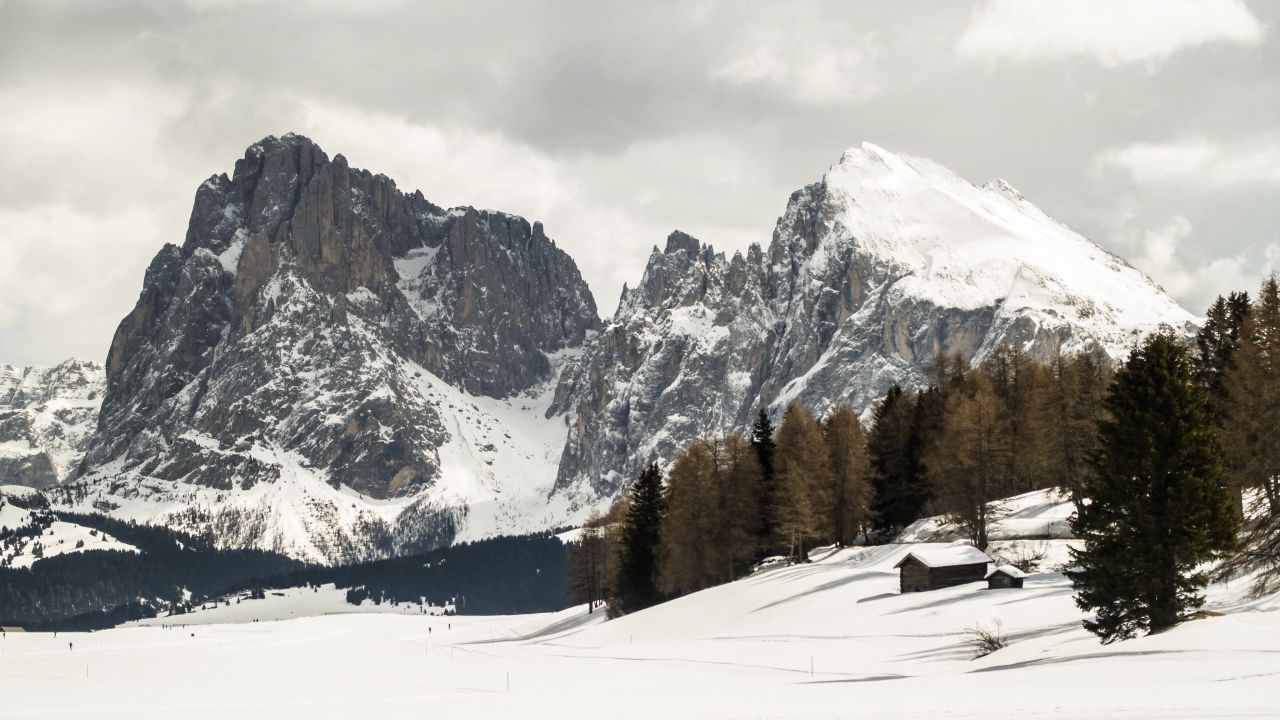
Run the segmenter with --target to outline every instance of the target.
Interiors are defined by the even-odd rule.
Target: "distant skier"
[[[69,651],[73,651],[73,643],[71,642],[68,643],[69,647]]]

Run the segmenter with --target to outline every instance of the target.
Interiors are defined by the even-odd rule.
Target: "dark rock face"
[[[441,473],[438,450],[452,435],[419,382],[423,371],[469,393],[498,398],[513,397],[553,378],[549,354],[579,346],[599,322],[593,298],[572,260],[544,235],[541,225],[497,212],[437,208],[419,193],[403,194],[387,177],[351,168],[340,154],[331,160],[307,138],[288,135],[254,144],[236,164],[233,176],[213,176],[198,188],[185,243],[165,246],[150,263],[136,307],[120,323],[107,358],[105,395],[98,426],[83,463],[77,503],[95,495],[117,506],[136,496],[180,496],[201,506],[186,513],[193,528],[221,523],[216,501],[196,503],[182,487],[240,494],[258,485],[305,474],[375,499],[411,498],[431,486]],[[264,544],[253,530],[241,530],[233,544]],[[328,537],[320,556],[351,538]],[[271,524],[246,520],[241,508],[235,526]],[[378,531],[394,537],[394,526]]]
[[[93,430],[104,384],[103,367],[97,363],[72,359],[53,367],[16,367],[0,364],[0,485],[20,485],[37,488],[53,487],[69,478],[77,467]]]

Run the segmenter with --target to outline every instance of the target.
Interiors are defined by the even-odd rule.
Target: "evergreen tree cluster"
[[[778,554],[803,561],[807,550],[820,543],[850,544],[872,530],[872,491],[864,428],[851,407],[839,406],[821,422],[800,403],[790,405],[776,430],[767,412],[760,410],[749,437],[739,433],[697,438],[677,453],[665,478],[656,463],[644,469],[625,498],[604,517],[590,521],[572,555],[570,582],[576,600],[593,603],[607,599],[614,614],[633,612],[663,600],[742,577],[761,558]]]
[[[88,527],[136,547],[138,552],[113,550],[62,554],[42,559],[27,568],[0,568],[0,625],[13,625],[41,629],[93,629],[185,606],[184,589],[196,603],[245,588],[259,577],[283,574],[302,567],[301,563],[275,553],[253,550],[217,550],[208,540],[157,526],[141,525],[96,514],[58,513],[58,519]]]
[[[1199,383],[1192,355],[1187,345],[1170,334],[1154,334],[1135,350],[1118,373],[1106,397],[1097,442],[1089,457],[1089,469],[1072,527],[1084,546],[1072,549],[1073,566],[1066,573],[1076,587],[1076,605],[1096,615],[1084,625],[1106,642],[1128,638],[1142,630],[1153,632],[1173,626],[1203,601],[1200,591],[1209,579],[1202,567],[1234,549],[1238,521],[1221,468],[1221,453],[1210,418],[1205,387]]]
[[[310,566],[282,555],[265,551],[216,549],[210,539],[155,526],[127,522],[101,515],[55,512],[54,517],[100,531],[137,548],[137,552],[113,550],[69,553],[41,559],[28,568],[0,568],[0,624],[51,630],[92,630],[158,614],[178,614],[235,593],[246,593],[246,600],[266,598],[266,591],[331,583],[357,591],[347,596],[391,603],[430,603],[438,606],[453,602],[466,614],[497,614],[551,611],[562,608],[570,602],[563,583],[566,567],[565,547],[557,537],[546,535],[504,537],[453,546],[428,553],[337,567]]]
[[[1197,337],[1192,358],[1194,376],[1205,397],[1205,412],[1221,451],[1222,473],[1231,495],[1232,510],[1244,529],[1240,551],[1226,569],[1230,572],[1259,569],[1258,591],[1267,590],[1280,576],[1280,283],[1274,275],[1263,281],[1255,301],[1241,291],[1217,298],[1206,314],[1206,320]]]

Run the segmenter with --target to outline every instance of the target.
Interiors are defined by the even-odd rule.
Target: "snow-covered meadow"
[[[133,626],[95,633],[9,634],[0,643],[0,718],[344,718],[373,716],[455,718],[831,718],[850,717],[1260,718],[1280,716],[1280,596],[1250,598],[1248,578],[1210,587],[1208,609],[1218,613],[1155,636],[1104,646],[1082,629],[1069,582],[1051,568],[1066,559],[1067,540],[1006,540],[996,543],[995,555],[1044,552],[1041,570],[1030,574],[1022,590],[987,590],[985,582],[902,596],[893,565],[910,549],[943,545],[903,544],[835,551],[808,565],[772,570],[607,623],[581,606],[555,614],[501,617],[431,617],[412,607],[350,610],[333,589],[305,590],[196,613],[185,627]],[[1002,629],[1009,646],[978,660],[966,642],[966,630],[977,625]],[[1014,517],[1056,519],[1051,504],[1023,498]]]

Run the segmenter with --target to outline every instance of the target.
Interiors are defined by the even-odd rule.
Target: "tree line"
[[[333,567],[310,565],[271,551],[217,548],[211,537],[101,515],[42,510],[40,517],[78,524],[133,546],[138,551],[106,550],[63,554],[38,560],[27,568],[0,567],[0,625],[46,630],[91,630],[162,613],[180,613],[207,602],[216,602],[231,594],[248,592],[250,598],[264,598],[264,591],[333,583],[338,588],[350,588],[349,600],[356,602],[366,598],[391,603],[453,603],[464,614],[547,612],[564,607],[569,601],[562,579],[565,573],[565,546],[552,534],[507,536],[454,545],[419,554]],[[0,546],[18,531],[0,531]]]
[[[1001,498],[1054,487],[1076,503],[1073,530],[1082,541],[1068,570],[1080,606],[1093,614],[1086,626],[1106,642],[1170,626],[1201,601],[1205,562],[1226,558],[1225,573],[1262,568],[1261,583],[1280,576],[1280,287],[1273,276],[1263,283],[1256,302],[1241,292],[1217,299],[1194,338],[1168,328],[1141,341],[1118,368],[1102,354],[1054,352],[1033,359],[1015,346],[998,347],[978,368],[946,354],[934,361],[927,387],[916,392],[895,386],[872,408],[867,428],[848,405],[838,405],[822,419],[797,402],[788,405],[777,428],[762,408],[750,432],[700,437],[680,450],[663,473],[656,463],[644,468],[622,501],[587,523],[571,552],[570,583],[575,599],[622,614],[742,576],[764,558],[803,563],[814,546],[888,541],[921,517],[940,515],[960,528],[977,548],[987,549],[993,528],[1005,513]]]

